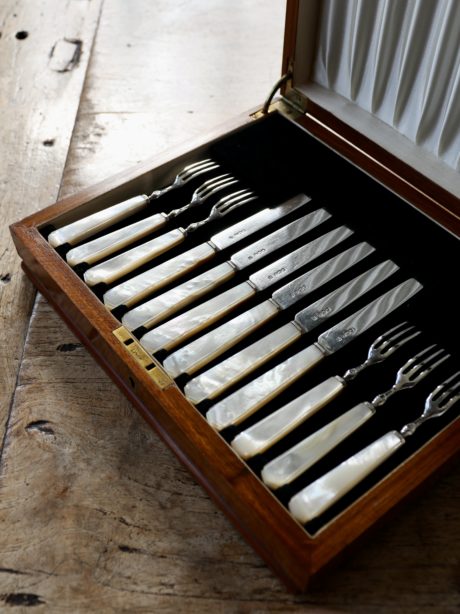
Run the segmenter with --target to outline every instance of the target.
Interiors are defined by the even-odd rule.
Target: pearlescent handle
[[[395,452],[399,448],[404,444],[405,440],[397,431],[391,431],[380,438],[336,467],[292,497],[289,503],[289,508],[294,517],[301,523],[309,522],[320,515],[347,493]]]
[[[100,283],[110,284],[168,250],[181,243],[185,238],[184,232],[180,229],[175,229],[171,231],[144,243],[90,268],[84,274],[84,280],[90,287]]]
[[[261,407],[275,397],[305,373],[324,357],[325,355],[316,344],[312,344],[250,382],[227,397],[215,404],[207,413],[207,417],[211,424],[237,424],[254,413]]]
[[[331,422],[264,466],[262,473],[262,479],[270,488],[275,489],[288,484],[312,466],[370,418],[375,412],[371,405],[367,403],[361,403]],[[333,377],[325,381],[331,383],[331,396],[338,394],[342,388],[338,379]],[[334,391],[334,379],[337,387]]]
[[[196,333],[202,330],[255,294],[256,290],[246,281],[182,314],[147,333],[139,340],[142,345],[149,353],[154,353],[161,349],[169,350]]]
[[[242,432],[233,439],[232,444],[242,458],[249,458],[266,450],[319,410],[337,395],[344,386],[344,382],[339,378],[333,377],[326,380],[294,400]]]
[[[116,222],[120,221],[135,213],[147,205],[149,201],[147,195],[139,195],[85,217],[70,224],[64,226],[50,233],[48,240],[51,246],[55,248],[66,243],[72,245],[89,237],[103,230]]]
[[[215,249],[210,243],[203,243],[193,248],[114,287],[105,293],[103,297],[104,304],[111,310],[121,305],[125,305],[129,307],[135,303],[141,300],[150,293],[161,288],[184,274],[190,270],[212,258],[215,254]]]
[[[290,322],[247,347],[203,373],[186,384],[184,391],[186,397],[194,403],[198,403],[207,398],[212,399],[219,395],[225,390],[277,354],[303,334],[293,323]]]
[[[251,332],[275,316],[280,311],[271,300],[267,300],[209,332],[181,348],[166,358],[163,364],[164,369],[174,378],[183,373],[192,374],[215,358],[234,346],[237,342],[245,337]]]
[[[235,275],[235,269],[227,261],[183,283],[141,305],[126,313],[122,320],[123,325],[127,327],[130,331],[142,326],[148,328],[174,314],[174,313],[221,284],[230,279]]]
[[[139,221],[102,236],[72,249],[67,252],[66,257],[67,262],[73,267],[81,263],[92,264],[129,245],[135,241],[141,239],[147,235],[163,226],[166,222],[166,218],[163,213],[158,213]]]

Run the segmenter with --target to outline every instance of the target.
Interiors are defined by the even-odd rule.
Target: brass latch
[[[147,372],[150,377],[160,389],[164,389],[173,384],[173,381],[162,369],[155,365],[151,357],[128,330],[123,325],[113,331],[114,335],[142,368]]]

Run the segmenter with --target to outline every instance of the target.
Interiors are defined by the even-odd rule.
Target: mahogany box
[[[282,78],[264,105],[230,121],[227,126],[202,138],[193,149],[183,148],[155,158],[59,202],[10,227],[27,275],[131,402],[170,447],[245,538],[291,590],[304,591],[312,577],[341,556],[348,547],[455,458],[460,446],[460,402],[440,418],[429,422],[402,448],[319,518],[302,526],[290,513],[287,503],[294,493],[390,429],[398,429],[421,413],[427,393],[458,368],[458,267],[460,220],[459,46],[460,4],[445,2],[359,2],[351,0],[288,0]],[[268,206],[274,206],[301,192],[311,197],[310,210],[324,206],[333,221],[351,227],[357,240],[369,242],[375,249],[375,262],[389,257],[400,267],[398,281],[414,276],[424,286],[421,294],[297,381],[260,411],[267,415],[324,379],[363,361],[370,343],[384,331],[404,320],[422,332],[413,343],[348,386],[344,394],[270,450],[244,462],[229,444],[240,426],[218,432],[205,420],[209,402],[195,406],[184,396],[185,375],[174,381],[161,366],[167,353],[149,354],[139,342],[140,335],[121,325],[122,309],[108,310],[101,299],[103,288],[90,288],[83,280],[83,267],[72,269],[65,260],[66,246],[55,250],[46,240],[51,231],[114,204],[169,184],[184,166],[209,157],[258,195],[258,199],[205,229],[191,235],[161,260],[210,239],[214,233]],[[450,353],[450,359],[412,391],[403,392],[339,447],[287,486],[273,492],[261,480],[261,470],[266,462],[347,409],[391,386],[397,368],[413,353],[435,343]],[[302,338],[249,376],[248,381],[316,339],[318,334],[342,318],[338,317]],[[184,204],[201,181],[195,181],[153,203],[151,211],[167,211]],[[292,318],[296,311],[289,311],[262,326],[251,339],[258,339]],[[225,262],[233,252],[269,232],[265,230],[217,255],[213,263]],[[258,266],[240,272],[218,291],[246,279]],[[240,311],[271,295],[273,288],[251,301]],[[301,245],[304,239],[281,249],[280,256]],[[256,422],[253,415],[242,426]]]

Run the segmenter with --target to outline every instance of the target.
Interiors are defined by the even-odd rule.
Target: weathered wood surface
[[[15,384],[34,293],[19,271],[19,262],[11,240],[8,228],[9,224],[56,200],[79,104],[92,43],[96,32],[101,0],[87,0],[68,2],[55,10],[51,1],[3,0],[0,4],[0,261],[0,370],[2,381],[0,388],[0,430],[2,435]]]
[[[251,550],[172,455],[144,423],[43,300],[38,300],[31,320],[3,451],[0,511],[0,610],[24,611],[28,605],[45,612],[351,612],[457,612],[460,605],[460,530],[458,521],[460,473],[457,467],[387,525],[375,532],[370,542],[346,558],[342,566],[305,597],[292,597]],[[104,6],[67,164],[62,192],[67,194],[200,131],[261,100],[277,73],[281,50],[282,4],[258,2],[193,2],[181,4],[161,2],[129,2],[118,0]],[[258,54],[253,81],[242,91],[237,82],[247,52],[242,43]],[[194,76],[178,83],[179,64],[181,74]],[[260,18],[265,27],[255,29]],[[249,26],[257,32],[248,37]]]

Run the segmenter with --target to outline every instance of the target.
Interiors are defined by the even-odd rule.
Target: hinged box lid
[[[455,196],[460,196],[460,5],[456,0],[381,0],[288,0],[283,65],[283,71],[293,74],[284,92],[286,98],[305,109],[310,99],[400,159]]]

